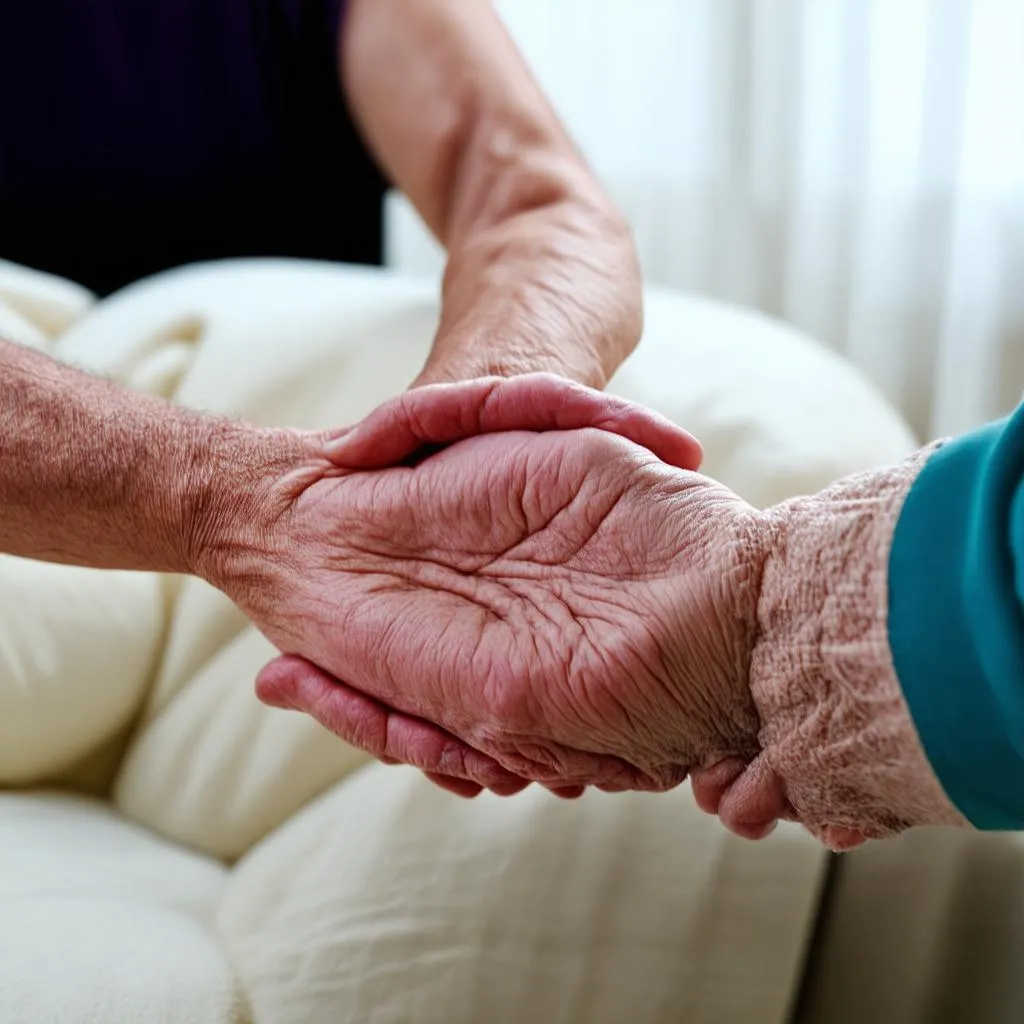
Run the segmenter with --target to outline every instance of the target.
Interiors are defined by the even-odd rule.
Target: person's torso
[[[103,293],[158,270],[198,260],[243,255],[290,255],[364,262],[379,261],[382,180],[369,161],[345,111],[336,69],[336,38],[341,0],[20,0],[0,7],[0,257],[64,275]]]

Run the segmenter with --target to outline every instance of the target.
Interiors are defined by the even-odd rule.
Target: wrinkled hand
[[[259,441],[267,470],[256,480],[237,480],[227,471],[219,494],[210,497],[197,549],[205,552],[195,571],[229,594],[283,650],[312,655],[320,640],[317,630],[335,634],[334,622],[320,620],[329,615],[335,585],[340,578],[330,547],[337,525],[331,502],[341,511],[347,497],[337,484],[347,468],[371,468],[421,459],[439,447],[468,436],[506,430],[570,430],[590,426],[629,438],[669,464],[696,470],[702,457],[699,443],[688,433],[652,411],[550,374],[530,374],[511,379],[487,378],[466,383],[426,387],[400,395],[379,408],[356,427],[324,435],[264,430]],[[480,785],[430,772],[428,767],[449,756],[458,745],[434,726],[393,717],[392,728],[413,728],[425,771],[440,784],[470,796]],[[515,792],[527,784],[485,755],[472,751],[460,751],[458,757],[496,792]],[[301,545],[297,538],[308,531],[326,544]],[[278,612],[285,606],[294,618],[281,629]],[[268,559],[275,560],[278,572],[268,572]]]
[[[690,434],[650,410],[579,385],[564,376],[548,373],[529,373],[510,378],[482,377],[457,383],[437,384],[401,395],[381,406],[355,427],[340,432],[326,451],[337,465],[350,469],[384,468],[425,455],[443,445],[489,432],[517,429],[571,429],[590,426],[625,437],[653,451],[666,463],[684,469],[699,470],[702,454],[699,443]],[[465,797],[477,796],[483,787],[463,779],[424,769],[427,776],[439,786]],[[520,791],[529,783],[521,780],[490,787],[505,795]],[[551,786],[553,792],[568,799],[582,795],[582,786]],[[430,736],[433,745],[453,740],[434,729]],[[363,713],[381,714],[381,709],[364,699]],[[428,728],[421,723],[420,736],[425,742]],[[394,759],[381,754],[380,760],[393,763]],[[292,663],[290,671],[302,667]],[[353,702],[360,696],[350,693]]]
[[[327,472],[297,488],[270,534],[269,556],[235,597],[280,649],[304,655],[271,663],[258,680],[259,696],[269,703],[308,711],[329,728],[372,754],[503,791],[513,791],[523,778],[556,788],[595,785],[605,789],[666,789],[681,782],[690,769],[734,755],[748,760],[757,750],[758,719],[747,692],[746,671],[755,624],[760,552],[755,511],[715,483],[661,463],[652,453],[606,431],[586,430],[540,434],[509,433],[462,442],[418,464],[370,473]]]

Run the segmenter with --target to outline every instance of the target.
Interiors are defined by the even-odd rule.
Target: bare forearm
[[[594,364],[580,369],[588,383],[601,384],[638,341],[641,317],[639,276],[630,232],[564,130],[486,0],[352,0],[346,24],[342,58],[347,93],[372,147],[394,180],[405,191],[450,255],[445,281],[442,332],[516,330],[507,343],[509,366],[493,369],[516,371],[517,350],[528,364],[523,369],[542,369],[545,357],[564,358],[567,340],[579,342],[577,358]]]
[[[491,338],[502,355],[498,365],[484,369],[501,375],[542,370],[560,373],[594,387],[602,388],[639,340],[642,322],[639,274],[628,236],[611,225],[604,228],[596,218],[570,201],[541,210],[525,212],[470,234],[460,246],[451,249],[445,277],[440,332],[456,341],[461,335]]]
[[[61,364],[37,352],[0,340],[0,551],[25,557],[100,567],[178,572],[196,572],[215,536],[248,492],[241,483],[246,477],[263,475],[289,454],[278,433],[261,432],[247,426],[196,414],[126,390]]]

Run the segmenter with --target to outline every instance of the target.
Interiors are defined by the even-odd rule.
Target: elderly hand
[[[300,515],[308,524],[260,567],[241,601],[282,651],[303,650],[308,661],[288,657],[271,664],[258,681],[259,696],[270,704],[307,711],[344,738],[378,756],[509,792],[511,775],[555,787],[599,786],[605,789],[667,789],[681,782],[692,768],[734,757],[750,760],[757,752],[758,717],[748,693],[747,670],[755,629],[760,568],[765,556],[758,513],[725,489],[704,478],[667,466],[647,450],[603,430],[538,434],[509,433],[462,442],[414,466],[331,477],[297,495],[290,516]],[[308,573],[307,597],[294,589],[293,559],[322,569]]]
[[[356,427],[330,438],[289,432],[261,432],[268,447],[267,471],[258,477],[226,464],[215,491],[222,497],[204,509],[194,531],[197,549],[205,553],[192,569],[225,591],[283,651],[302,653],[335,670],[346,664],[333,654],[341,623],[361,604],[360,585],[368,580],[348,558],[359,551],[363,533],[385,519],[370,497],[376,476],[354,475],[330,460],[341,458],[350,467],[370,467],[420,459],[440,445],[471,435],[511,429],[538,431],[592,427],[628,438],[665,462],[682,467],[699,466],[701,449],[690,435],[656,413],[552,375],[534,374],[509,380],[483,379],[460,385],[438,385],[408,392],[387,403]],[[473,751],[461,756],[465,771],[496,789],[511,792],[525,784],[488,757]],[[416,511],[400,505],[417,501],[416,491],[392,487],[391,520],[413,523]],[[422,479],[418,470],[393,471],[407,481]],[[379,627],[386,628],[389,616],[383,608]],[[240,491],[234,476],[249,481]],[[432,504],[433,513],[443,514],[439,504]]]

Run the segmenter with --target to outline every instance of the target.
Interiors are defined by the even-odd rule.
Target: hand
[[[593,426],[628,437],[670,464],[691,468],[699,467],[701,448],[692,436],[653,412],[551,375],[533,374],[511,380],[483,379],[459,385],[440,385],[408,392],[386,403],[356,427],[325,437],[284,432],[260,432],[267,468],[257,479],[271,479],[270,493],[254,488],[251,469],[239,474],[249,460],[234,459],[215,476],[220,492],[199,504],[207,508],[191,530],[197,550],[211,551],[191,567],[248,609],[265,633],[276,635],[244,595],[259,585],[253,536],[280,532],[291,521],[304,518],[295,505],[325,491],[331,478],[344,475],[330,461],[343,461],[351,468],[372,467],[418,458],[440,446],[474,434],[515,428],[538,431]],[[395,718],[392,726],[414,730],[427,769],[458,746],[433,726]],[[512,793],[526,784],[478,753],[468,754],[473,772],[497,792]],[[475,795],[480,785],[427,771],[438,783],[463,795]],[[289,650],[308,651],[301,620]],[[318,553],[313,551],[303,564],[308,566]],[[324,591],[332,589],[327,578]]]
[[[764,557],[757,512],[711,481],[664,465],[643,449],[603,431],[539,434],[514,433],[463,442],[414,466],[325,478],[295,495],[285,539],[271,542],[265,571],[238,599],[281,650],[305,655],[276,661],[261,674],[257,691],[267,703],[308,711],[329,728],[372,754],[485,785],[514,786],[516,777],[556,787],[599,786],[605,789],[666,789],[682,781],[690,769],[734,756],[748,761],[757,752],[758,719],[747,690],[746,670],[755,630],[759,569]]]
[[[656,413],[575,384],[563,377],[537,373],[507,379],[488,377],[453,385],[437,385],[400,396],[385,404],[356,426],[337,436],[328,447],[328,457],[346,468],[384,468],[432,449],[436,445],[511,427],[536,429],[593,426],[629,438],[657,452],[669,465],[698,470],[702,454],[697,440]],[[426,769],[427,776],[440,787],[467,798],[480,794],[481,785]],[[420,723],[421,737],[429,743],[452,743],[452,739]],[[566,799],[583,795],[582,786],[552,786],[553,793]],[[527,781],[490,788],[505,796],[525,788]],[[379,705],[360,697],[368,713],[380,713]],[[392,762],[385,754],[380,760]]]

